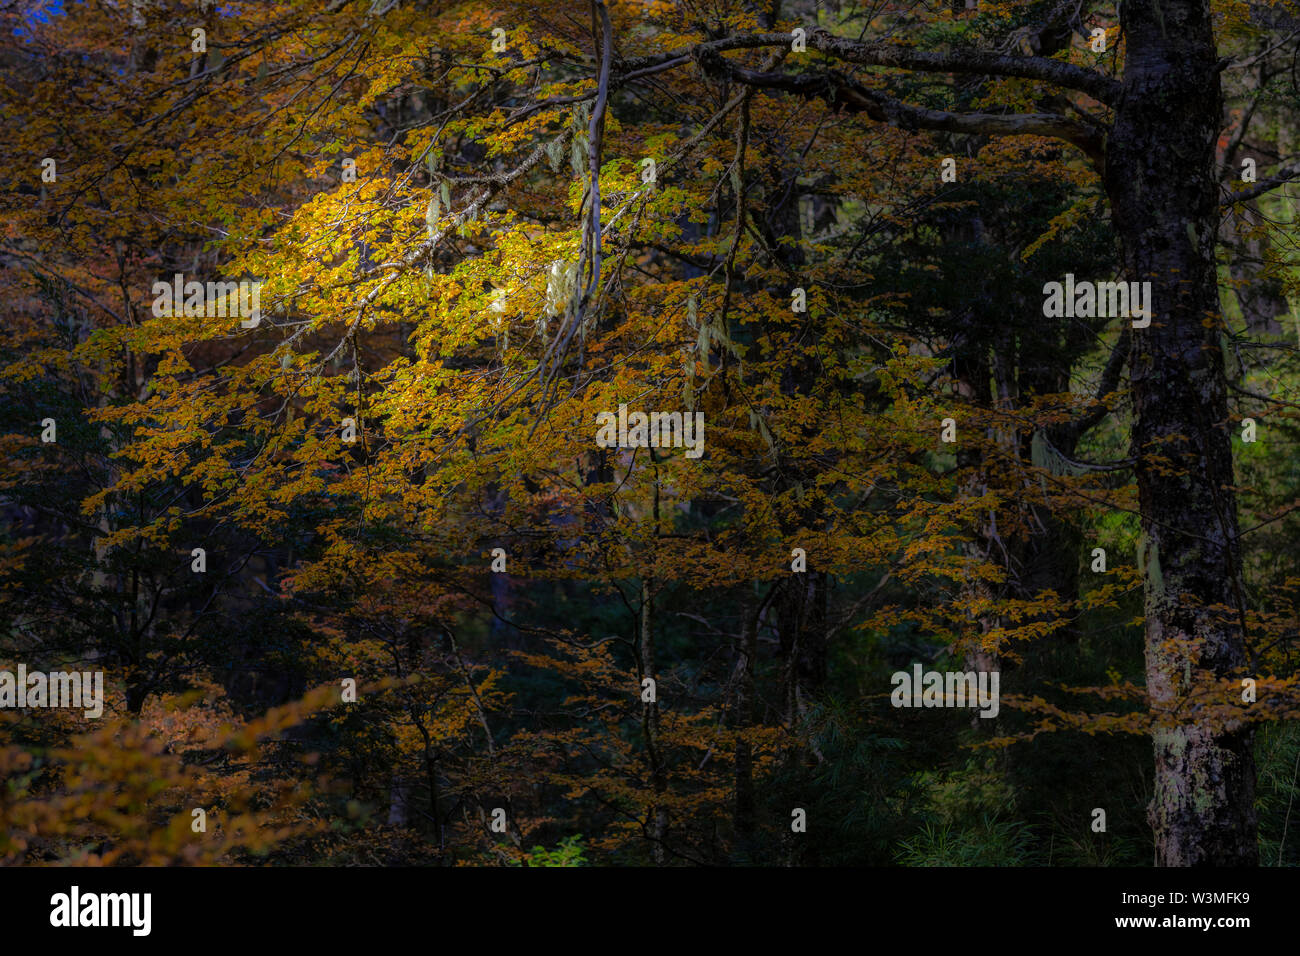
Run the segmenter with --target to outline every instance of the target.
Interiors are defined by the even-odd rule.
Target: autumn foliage
[[[1295,213],[1284,189],[1227,209],[1218,255],[1242,562],[1240,604],[1213,609],[1243,630],[1249,666],[1205,679],[1176,713],[1150,705],[1143,606],[1169,557],[1147,549],[1135,466],[1189,470],[1129,441],[1137,412],[1124,369],[1139,332],[1112,318],[1044,319],[1044,282],[1116,275],[1120,245],[1089,131],[1114,105],[1043,76],[846,61],[818,46],[736,41],[804,31],[957,57],[975,50],[1025,54],[1112,82],[1125,67],[1115,10],[1085,3],[1079,25],[1051,32],[1051,2],[914,6],[743,2],[87,2],[6,7],[0,322],[0,664],[104,671],[106,712],[0,710],[0,862],[7,864],[1148,864],[1152,737],[1181,726],[1253,730],[1261,863],[1298,862],[1300,822],[1289,819],[1297,753],[1295,501],[1296,375],[1286,305],[1298,275],[1275,226]],[[1238,153],[1284,158],[1297,123],[1272,65],[1295,53],[1278,5],[1216,10],[1221,55],[1250,64],[1225,72],[1224,189],[1237,184]],[[1001,671],[1001,714],[892,707],[890,675],[917,663],[941,671]],[[597,447],[594,422],[619,408],[704,415],[704,450]],[[159,309],[156,282],[260,282],[257,321],[208,297]],[[993,131],[935,128],[890,103],[941,113],[1066,116],[1078,135],[1038,121]],[[1258,442],[1241,441],[1243,417],[1259,423]],[[1259,320],[1263,289],[1283,308]]]

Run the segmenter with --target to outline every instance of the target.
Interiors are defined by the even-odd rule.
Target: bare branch
[[[702,68],[716,75],[723,75],[738,83],[761,88],[781,90],[803,96],[822,98],[834,108],[854,112],[864,112],[873,119],[902,129],[925,129],[1004,136],[1015,135],[1035,135],[1061,139],[1078,147],[1098,165],[1103,159],[1104,139],[1101,130],[1077,123],[1059,114],[1048,113],[1036,114],[954,113],[906,104],[880,91],[867,88],[853,78],[836,73],[764,73],[743,68],[715,53],[705,51],[698,58]]]
[[[807,39],[809,48],[847,63],[871,66],[891,67],[921,72],[990,75],[1040,80],[1060,87],[1086,93],[1103,104],[1113,105],[1122,87],[1119,82],[1098,72],[1044,57],[1006,55],[967,50],[925,51],[895,44],[868,42],[834,36],[823,29],[815,29]],[[700,44],[691,49],[627,60],[621,66],[635,70],[655,66],[688,53],[697,58],[701,55],[718,54],[731,50],[789,46],[792,36],[786,32],[729,37]]]
[[[1250,200],[1262,195],[1290,181],[1300,175],[1300,162],[1288,167],[1282,167],[1278,173],[1271,177],[1260,181],[1249,188],[1230,192],[1221,199],[1220,204],[1225,206],[1232,205]]]

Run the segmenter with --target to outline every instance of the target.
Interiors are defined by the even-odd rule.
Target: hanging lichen
[[[577,263],[555,260],[549,266],[545,301],[542,314],[549,319],[566,311],[576,291],[577,279]]]

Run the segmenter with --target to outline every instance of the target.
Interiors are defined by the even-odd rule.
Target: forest
[[[0,866],[944,867],[1288,867],[1300,865],[1300,461],[1300,37],[1298,0],[2,0],[0,11],[0,491]]]

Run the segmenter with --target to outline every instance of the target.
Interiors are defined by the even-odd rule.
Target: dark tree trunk
[[[757,611],[744,606],[742,610],[741,631],[736,643],[736,663],[733,675],[733,689],[734,695],[729,722],[732,729],[743,731],[753,726],[755,714],[755,665],[757,654]],[[754,863],[756,817],[753,748],[747,740],[737,740],[735,757],[733,823],[736,835],[736,861],[742,863]]]
[[[811,569],[805,572],[792,574],[783,582],[775,602],[775,615],[783,664],[783,684],[785,720],[792,730],[800,727],[810,702],[822,692],[827,676],[827,638],[830,577],[824,572]]]
[[[1213,163],[1221,109],[1219,74],[1208,0],[1126,0],[1121,11],[1127,49],[1123,86],[1107,148],[1105,179],[1129,281],[1151,281],[1151,326],[1133,331],[1131,370],[1135,417],[1133,437],[1144,538],[1147,690],[1152,709],[1163,725],[1154,731],[1155,791],[1150,810],[1158,865],[1252,865],[1257,863],[1252,731],[1214,725],[1203,716],[1197,700],[1223,700],[1217,682],[1240,671],[1246,660],[1241,601],[1239,545],[1214,253],[1220,212]]]

